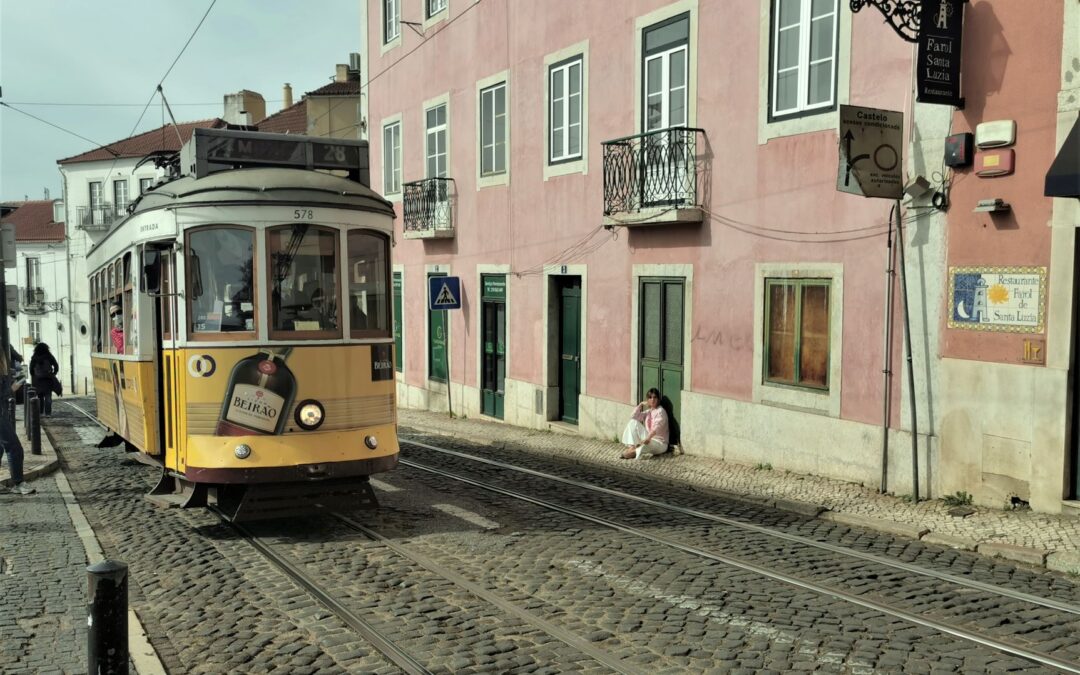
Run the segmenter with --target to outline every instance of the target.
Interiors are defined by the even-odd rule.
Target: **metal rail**
[[[407,673],[415,675],[430,675],[430,671],[393,643],[368,622],[349,610],[336,600],[329,592],[324,590],[295,564],[286,557],[276,552],[245,527],[231,521],[214,506],[208,506],[222,521],[226,525],[236,531],[277,568],[301,587],[356,632],[393,663]],[[91,413],[69,401],[63,401],[69,406],[103,428],[107,428]]]
[[[435,574],[450,581],[478,597],[525,622],[530,624],[614,670],[629,675],[644,675],[647,671],[634,667],[611,653],[595,647],[587,640],[544,619],[504,599],[422,554],[389,539],[361,524],[343,515],[335,513],[334,517],[354,530],[379,543]]]
[[[859,559],[915,574],[934,578],[969,588],[1007,597],[1039,606],[1072,614],[1080,615],[1080,606],[987,583],[856,550],[779,531],[763,526],[742,522],[695,509],[673,505],[610,488],[601,487],[539,471],[431,445],[401,437],[401,441],[430,450],[580,488],[646,504],[660,509],[691,516],[758,533],[815,548]]]
[[[1059,659],[1051,655],[1028,649],[979,634],[843,591],[811,582],[755,564],[711,552],[610,520],[453,473],[407,460],[400,460],[400,464],[522,501],[660,544],[696,556],[718,562],[799,588],[840,600],[974,643],[1042,665],[1059,669],[1065,672],[1080,674],[1080,664]]]
[[[377,650],[406,673],[417,675],[430,675],[430,671],[391,641],[368,622],[345,607],[313,580],[287,557],[276,552],[241,524],[230,521],[214,507],[207,507],[220,517],[224,523],[236,531],[277,568],[300,586],[366,640]]]

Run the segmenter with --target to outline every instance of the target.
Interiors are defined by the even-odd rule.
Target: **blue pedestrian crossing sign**
[[[433,276],[428,278],[429,284],[429,310],[440,310],[461,309],[460,278],[455,276]]]

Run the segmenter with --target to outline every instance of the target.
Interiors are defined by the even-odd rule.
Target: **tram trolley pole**
[[[127,616],[128,564],[113,560],[105,560],[87,567],[88,579],[88,671],[97,675],[127,675],[129,661]]]
[[[40,401],[36,396],[31,401],[29,405],[29,435],[32,455],[42,455],[42,450],[41,446]]]

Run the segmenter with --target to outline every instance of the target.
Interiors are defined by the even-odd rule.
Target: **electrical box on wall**
[[[973,134],[965,132],[951,135],[945,139],[945,153],[944,162],[946,166],[956,168],[965,167],[971,165],[973,156],[973,152],[974,138]]]
[[[976,157],[976,175],[983,177],[993,177],[1013,174],[1014,169],[1015,153],[1012,148],[1005,149],[991,150],[979,152]]]
[[[1010,146],[1015,142],[1016,124],[1014,120],[1001,120],[978,124],[976,128],[976,144],[979,149],[1002,147]]]

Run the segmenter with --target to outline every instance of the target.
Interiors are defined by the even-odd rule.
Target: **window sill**
[[[399,32],[398,36],[387,42],[382,43],[380,50],[380,56],[384,55],[390,51],[401,46],[402,42],[402,36],[399,28]]]
[[[817,113],[807,113],[789,118],[773,121],[764,121],[759,130],[759,145],[763,145],[772,139],[817,132],[837,129],[839,124],[839,114],[838,105]]]
[[[477,189],[478,191],[485,188],[510,185],[510,175],[508,170],[502,173],[483,176],[479,176],[477,179]]]
[[[427,18],[422,24],[422,32],[426,33],[428,29],[437,24],[446,20],[449,14],[449,6],[441,10],[435,14]]]
[[[544,169],[544,181],[548,181],[551,178],[578,173],[583,175],[587,175],[587,160],[583,157],[579,159],[568,161],[562,161],[553,164],[545,162]]]

